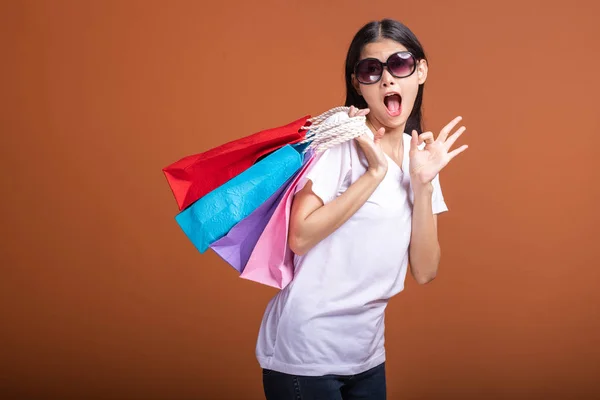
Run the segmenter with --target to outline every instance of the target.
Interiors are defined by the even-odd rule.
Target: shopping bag
[[[304,183],[304,178],[316,161],[320,158],[321,153],[313,155],[286,189],[282,198],[255,245],[251,254],[240,276],[242,278],[260,283],[280,289],[285,288],[293,278],[294,272],[293,254],[288,244],[289,220],[292,201],[294,194],[300,189],[298,185]]]
[[[296,144],[306,138],[306,129],[310,124],[308,115],[286,125],[261,131],[251,135],[232,141],[202,153],[185,157],[162,169],[178,205],[180,212],[197,200],[249,168],[264,156],[273,152],[288,144]]]
[[[290,178],[302,167],[302,150],[306,145],[286,145],[270,154],[249,168],[199,199],[175,217],[178,224],[200,253],[204,253],[211,244],[225,236],[237,223],[246,218],[262,204],[266,201]]]
[[[237,223],[227,234],[210,245],[211,249],[236,270],[241,273],[244,269],[254,247],[268,222],[273,214],[275,209],[282,199],[286,190],[295,179],[300,170],[283,184],[273,195],[246,218]],[[303,156],[303,166],[310,160],[313,152],[309,151]]]
[[[348,117],[349,107],[336,107],[316,117],[308,119],[294,126],[300,139],[257,156],[253,164],[232,173],[230,179],[215,187],[215,181],[206,186],[202,180],[209,177],[204,171],[221,172],[207,164],[205,170],[191,168],[195,173],[180,176],[180,182],[174,174],[172,189],[180,195],[180,212],[175,219],[186,235],[200,252],[204,252],[212,245],[218,250],[218,254],[238,270],[242,278],[282,289],[293,279],[293,255],[287,244],[291,201],[308,171],[325,150],[369,132],[363,116]],[[203,189],[194,193],[204,193],[196,199],[190,194],[199,187]],[[237,154],[246,154],[246,149],[241,148]],[[340,118],[328,119],[336,113]],[[251,227],[253,221],[257,221],[257,226]],[[273,254],[269,254],[269,248],[274,249]],[[178,193],[177,183],[182,184]],[[192,160],[189,164],[195,166]]]

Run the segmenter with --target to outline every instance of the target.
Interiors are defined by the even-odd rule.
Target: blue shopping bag
[[[303,152],[309,143],[295,145],[286,145],[262,159],[246,170],[199,199],[175,217],[178,224],[200,253],[204,253],[211,244],[225,236],[233,227],[248,216],[276,193],[301,167],[303,163]]]

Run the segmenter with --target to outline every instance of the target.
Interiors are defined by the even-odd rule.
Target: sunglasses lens
[[[414,72],[415,64],[414,58],[412,57],[410,53],[397,53],[392,55],[388,61],[388,67],[393,76],[400,77],[406,77],[410,75]]]
[[[357,80],[361,83],[367,84],[376,82],[380,78],[382,74],[382,64],[377,60],[371,60],[367,59],[359,62],[356,68],[356,76]]]

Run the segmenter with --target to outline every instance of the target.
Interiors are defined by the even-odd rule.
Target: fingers
[[[358,112],[358,109],[353,106],[350,106],[350,108],[348,112],[348,115],[351,117],[355,117]]]
[[[362,143],[371,142],[378,143],[383,137],[385,134],[385,128],[382,127],[375,132],[372,139],[369,134],[363,134],[354,139],[358,141],[359,142],[364,142]]]
[[[358,108],[354,106],[350,106],[350,108],[348,114],[351,117],[362,116],[366,116],[370,111],[370,109],[368,108],[362,109],[358,109]]]
[[[464,145],[452,151],[453,152],[448,153],[448,155],[450,159],[451,160],[459,154],[466,150],[468,147],[468,145]]]
[[[423,143],[424,141],[428,146],[428,144],[432,144],[434,141],[434,136],[432,132],[425,132],[418,136],[418,143],[419,145]]]
[[[466,128],[467,127],[462,126],[453,134],[446,140],[445,144],[446,150],[449,150],[459,137],[465,132]]]
[[[367,134],[363,134],[359,136],[354,139],[361,144],[366,144],[373,141],[369,135]]]
[[[374,135],[374,142],[377,143],[382,139],[385,133],[385,128],[381,127],[383,128],[378,129],[376,133]]]
[[[462,117],[460,116],[454,119],[443,128],[442,129],[439,136],[438,135],[438,140],[445,142],[448,136],[448,135],[454,128],[462,119]]]

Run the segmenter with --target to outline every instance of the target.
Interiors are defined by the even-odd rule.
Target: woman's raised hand
[[[464,132],[466,129],[463,125],[455,132],[451,136],[450,133],[454,128],[462,119],[462,117],[456,117],[441,130],[436,140],[431,132],[425,132],[420,135],[413,129],[409,155],[411,180],[416,183],[426,184],[432,181],[435,176],[456,156],[468,148],[466,144],[454,150],[449,151],[456,141]],[[420,150],[418,146],[424,142],[425,144],[424,148]]]
[[[366,158],[369,165],[368,170],[371,173],[378,179],[383,179],[387,173],[388,163],[384,152],[381,147],[380,142],[385,133],[385,129],[382,127],[374,134],[374,138],[372,140],[368,135],[364,134],[354,139],[358,142],[358,143]],[[349,117],[361,116],[365,116],[369,113],[370,109],[359,109],[351,105],[349,112]]]

